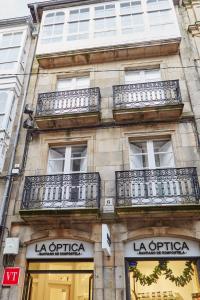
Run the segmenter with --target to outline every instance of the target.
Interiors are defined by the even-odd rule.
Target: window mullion
[[[71,153],[72,147],[70,146],[66,146],[65,155],[64,171],[64,173],[71,173],[72,169],[71,171],[71,164],[72,166],[71,161]]]
[[[148,159],[149,169],[154,169],[156,168],[155,159],[155,155],[154,151],[153,142],[154,141],[151,140],[147,141],[147,145]]]

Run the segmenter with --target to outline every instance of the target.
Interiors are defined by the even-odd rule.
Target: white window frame
[[[56,92],[57,91],[74,90],[88,88],[90,87],[90,77],[86,75],[84,76],[69,77],[57,78],[56,88]],[[62,81],[69,81],[70,83],[70,88],[65,89],[61,89],[57,86],[59,86],[59,82],[61,82]],[[86,81],[88,80],[87,84],[82,86],[81,88],[78,84],[78,81],[82,79],[86,79]]]
[[[58,174],[68,174],[79,173],[83,173],[87,172],[87,148],[87,144],[78,144],[76,145],[72,145],[52,147],[49,149],[48,161],[47,168],[47,172],[49,175]],[[54,173],[50,172],[49,161],[52,160],[56,161],[57,160],[64,161],[64,168],[63,172],[57,173],[59,172]],[[65,156],[63,160],[63,158],[53,159],[50,158],[50,150],[52,148],[65,148]],[[82,172],[81,169],[78,173],[78,171],[73,171],[71,170],[72,162],[75,159],[82,159],[84,160],[85,168]],[[78,147],[86,147],[86,156],[84,157],[82,157],[72,158],[72,149]]]
[[[3,119],[1,128],[0,129],[0,130],[4,130],[8,135],[11,135],[12,124],[14,119],[15,110],[16,102],[14,97],[14,93],[10,91],[4,90],[0,90],[0,93],[5,93],[7,94],[7,98],[5,107],[4,112],[0,113]]]
[[[64,11],[60,10],[62,11],[58,10],[60,11],[56,11],[48,12],[45,16],[43,24],[41,31],[42,32],[41,41],[44,45],[46,43],[57,42],[62,42],[63,38],[64,27],[65,21],[66,16]],[[50,14],[51,15],[54,14],[54,21],[49,23],[47,22],[46,24],[46,20]],[[63,15],[63,21],[56,21],[56,16],[60,13],[64,14]],[[62,26],[62,33],[58,34],[55,33],[55,28],[59,26]],[[50,35],[46,35],[44,28],[50,28],[51,33]]]
[[[138,83],[152,82],[156,81],[160,81],[162,80],[161,75],[161,70],[158,68],[149,68],[149,69],[127,70],[125,70],[124,76],[124,80],[125,84]],[[132,75],[130,74],[133,73],[138,74],[138,80],[128,80],[128,74]],[[156,78],[152,80],[151,78],[152,77],[147,75],[149,74],[150,76],[151,72],[157,72],[157,74]],[[130,77],[131,79],[131,76]]]
[[[60,43],[64,42],[70,45],[75,42],[83,40],[83,44],[87,40],[92,44],[99,40],[112,38],[112,40],[117,37],[120,40],[126,38],[130,32],[128,31],[126,32],[122,30],[121,22],[121,18],[125,15],[120,8],[120,4],[125,3],[132,2],[136,2],[140,0],[120,0],[122,1],[109,2],[105,2],[100,4],[84,5],[77,6],[64,9],[60,10],[55,10],[52,12],[64,12],[66,17],[65,18],[62,39],[58,41],[47,40],[48,43]],[[132,30],[133,30],[135,34],[140,36],[141,32],[143,32],[147,35],[152,35],[152,26],[150,26],[148,14],[157,11],[164,11],[169,10],[172,17],[170,23],[168,20],[162,24],[168,26],[175,25],[177,28],[177,20],[172,1],[169,0],[169,5],[165,6],[155,5],[155,9],[148,9],[147,4],[147,0],[141,0],[141,10],[131,11],[127,15],[133,16],[139,14],[143,15],[143,25],[131,24],[126,28]],[[110,5],[115,5],[115,14],[111,16],[115,18],[115,28],[111,30],[104,25],[106,19],[111,18],[109,15],[95,16],[95,8]],[[89,31],[81,32],[79,24],[77,32],[70,33],[69,28],[69,24],[73,22],[81,23],[84,20],[89,22]],[[75,21],[70,20],[70,11],[83,10],[81,9],[89,9],[89,17],[83,20],[79,17]],[[43,13],[42,23],[39,42],[45,42],[42,38],[42,29],[45,24],[45,18],[49,13],[49,11]],[[95,30],[95,22],[97,19],[102,20],[102,25],[100,30]],[[112,35],[106,34],[110,31],[112,31]],[[159,26],[155,26],[157,31]],[[162,32],[162,28],[160,28],[161,34]],[[159,2],[160,0],[156,0]]]
[[[67,40],[70,41],[78,40],[87,39],[89,38],[90,30],[90,18],[81,18],[81,10],[88,9],[88,14],[90,17],[90,8],[88,7],[83,7],[85,8],[80,7],[78,8],[74,8],[69,10],[68,12],[68,16],[67,29],[68,27],[67,34]],[[75,11],[78,11],[78,18],[73,20],[74,19],[70,19],[70,13]],[[77,28],[78,30],[74,32],[70,32],[70,24],[77,24]],[[88,24],[88,30],[82,31],[82,27],[81,26],[83,22],[87,22]]]
[[[21,61],[23,46],[25,42],[25,36],[26,38],[25,31],[23,30],[19,30],[17,31],[12,31],[14,32],[7,31],[9,32],[4,32],[0,33],[0,53],[3,51],[5,51],[4,58],[2,61],[0,59],[0,70],[4,70],[13,69],[16,65],[18,63]],[[19,43],[13,44],[13,36],[18,34],[22,35],[21,36]],[[10,34],[11,38],[8,44],[7,45],[2,44],[4,36],[9,36]],[[10,59],[11,52],[14,50],[18,51],[15,59]]]
[[[133,163],[132,157],[135,156],[141,156],[141,154],[134,154],[132,153],[131,144],[138,143],[136,142],[141,142],[146,143],[147,152],[142,154],[144,154],[147,156],[148,166],[141,168],[144,169],[163,169],[175,167],[175,161],[173,147],[171,139],[170,139],[162,138],[164,139],[158,139],[146,140],[134,141],[132,139],[129,143],[129,157],[130,169],[132,170],[136,170],[136,168],[134,168]],[[171,166],[165,165],[167,166],[162,166],[158,167],[156,166],[155,155],[157,154],[172,154],[172,157]],[[153,143],[156,142],[160,142],[158,141],[163,141],[170,142],[171,144],[171,151],[165,151],[155,152],[154,149]],[[137,169],[142,169],[140,168],[139,168]]]

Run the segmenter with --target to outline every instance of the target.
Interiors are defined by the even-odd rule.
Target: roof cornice
[[[19,26],[22,25],[28,25],[31,31],[33,28],[33,24],[31,16],[24,16],[22,17],[13,18],[5,19],[1,19],[0,22],[0,28],[6,27],[5,28],[14,26],[19,25]]]

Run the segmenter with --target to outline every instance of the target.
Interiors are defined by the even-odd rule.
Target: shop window
[[[153,271],[160,261],[147,260],[143,261],[139,260],[140,261],[129,261],[127,265],[128,278],[127,289],[127,299],[130,300],[167,300],[190,300],[199,299],[200,293],[198,279],[197,269],[195,264],[193,264],[194,272],[191,279],[188,283],[183,286],[179,285],[176,285],[176,283],[169,279],[163,274],[159,275],[159,277],[156,283],[149,284],[145,284],[141,285],[140,280],[136,280],[131,270],[130,266],[137,265],[137,269],[144,275],[148,276],[153,273]],[[168,262],[167,267],[172,271],[172,275],[177,277],[181,275],[186,266],[186,260],[171,260],[167,259]]]
[[[42,42],[45,43],[52,43],[59,42],[62,40],[63,36],[63,32],[65,15],[64,12],[51,12],[53,13],[48,13],[45,18],[44,23],[42,30]]]
[[[89,8],[84,8],[80,9],[70,10],[69,14],[68,31],[68,35],[67,39],[70,41],[71,40],[77,40],[88,39],[89,37]]]
[[[94,34],[95,38],[100,37],[112,36],[116,34],[116,13],[115,4],[107,4],[109,5],[104,5],[95,7],[95,13],[94,26],[95,30]]]
[[[93,300],[93,274],[94,266],[93,262],[83,262],[79,261],[75,262],[33,262],[29,263],[26,279],[23,300],[36,300],[40,299],[57,300]]]

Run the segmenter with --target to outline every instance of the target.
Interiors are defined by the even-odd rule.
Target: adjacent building
[[[8,289],[3,289],[2,299],[124,300],[155,299],[181,300],[200,299],[199,275],[200,239],[199,200],[200,196],[199,183],[200,166],[199,157],[199,64],[198,17],[200,10],[198,3],[174,3],[170,0],[91,1],[59,0],[30,4],[29,6],[36,29],[37,45],[26,100],[26,111],[30,117],[24,116],[25,128],[21,128],[18,146],[16,151],[15,164],[23,166],[19,176],[15,177],[10,195],[10,206],[7,222],[12,237],[20,241],[19,253],[15,257],[15,265],[21,268],[19,285]]]

